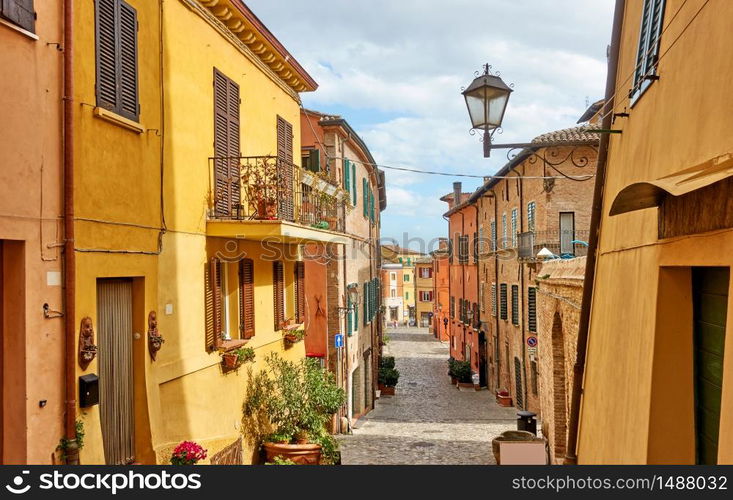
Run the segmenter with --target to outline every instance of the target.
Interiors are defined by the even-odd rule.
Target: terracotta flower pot
[[[278,456],[284,459],[288,459],[299,465],[319,465],[321,456],[321,445],[317,444],[283,444],[270,442],[266,442],[262,444],[265,452],[267,462],[272,462]]]
[[[457,386],[459,387],[457,388],[468,388],[472,389],[474,388],[474,384],[471,382],[463,383],[465,382],[458,382]]]
[[[275,200],[268,200],[262,199],[257,201],[257,219],[275,219],[277,214],[277,206]]]
[[[395,395],[395,388],[393,385],[392,387],[388,386],[383,386],[383,388],[380,388],[381,394],[382,395]]]
[[[497,393],[496,399],[497,403],[501,406],[506,407],[511,407],[512,405],[512,399],[510,396],[506,395],[498,395]]]
[[[526,431],[510,430],[504,432],[492,440],[492,451],[497,464],[501,464],[500,457],[500,442],[505,441],[544,441],[544,439],[536,436],[530,432]]]
[[[233,353],[225,353],[222,357],[225,368],[230,369],[236,368],[238,363],[238,355]]]

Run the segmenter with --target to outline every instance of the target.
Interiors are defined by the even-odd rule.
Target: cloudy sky
[[[252,10],[284,44],[321,86],[316,92],[302,94],[305,107],[344,116],[365,141],[377,162],[385,165],[483,176],[496,172],[506,161],[506,154],[498,150],[485,160],[477,136],[469,136],[469,118],[460,92],[487,61],[507,82],[515,85],[503,124],[503,135],[495,137],[495,142],[526,142],[544,132],[573,126],[588,103],[601,98],[605,87],[606,53],[612,22],[613,0],[374,0],[364,1],[328,0],[244,0]],[[383,212],[382,235],[403,242],[403,234],[429,241],[447,234],[447,224],[441,217],[447,206],[438,198],[451,191],[453,181],[464,181],[464,191],[472,191],[482,183],[479,179],[413,174],[386,169],[388,208]]]

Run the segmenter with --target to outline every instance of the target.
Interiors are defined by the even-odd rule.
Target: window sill
[[[38,41],[39,39],[38,35],[22,28],[9,21],[0,18],[0,25],[4,25],[13,30],[18,32],[23,35],[33,40]]]
[[[145,128],[139,123],[121,116],[115,113],[100,107],[94,107],[94,116],[100,119],[104,120],[121,127],[132,131],[141,134],[145,132]]]
[[[229,352],[237,349],[247,344],[249,340],[243,339],[234,339],[232,340],[222,341],[218,347],[218,351],[223,352]]]

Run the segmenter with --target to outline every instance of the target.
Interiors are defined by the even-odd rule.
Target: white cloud
[[[250,0],[246,2],[321,85],[315,93],[302,95],[307,106],[329,112],[332,107],[354,109],[355,116],[346,116],[367,144],[378,163],[424,170],[482,175],[493,173],[506,162],[505,152],[495,151],[489,160],[484,159],[478,137],[468,135],[469,123],[460,88],[468,85],[483,63],[489,62],[515,90],[509,102],[502,134],[495,136],[495,142],[525,142],[545,132],[573,125],[585,109],[586,100],[595,101],[603,95],[606,67],[605,53],[610,36],[613,0],[450,0],[372,0],[368,2],[347,2],[340,0]],[[445,204],[436,198],[450,191],[452,180],[463,180],[468,191],[481,183],[480,179],[461,179],[387,170],[388,208],[384,215],[382,232],[401,234],[405,217],[415,218],[409,229],[429,239],[445,228],[423,217],[437,217],[445,211]],[[370,116],[369,120],[359,120],[361,111]]]

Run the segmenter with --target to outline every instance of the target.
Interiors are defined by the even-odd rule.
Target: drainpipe
[[[73,0],[64,0],[63,8],[64,14],[64,53],[63,108],[64,192],[64,268],[65,336],[65,437],[68,442],[68,446],[65,452],[67,465],[79,465],[79,453],[75,425],[76,418],[75,349],[75,271],[74,226],[74,133],[73,110],[74,83],[73,64],[73,24],[74,20],[73,7]]]
[[[603,206],[603,198],[609,141],[609,134],[601,134],[595,182],[587,257],[577,343],[577,352],[571,396],[571,410],[568,427],[568,440],[563,464],[572,465],[577,464],[577,448],[583,379],[585,366],[594,283],[598,242]],[[612,127],[612,111],[614,107],[614,96],[619,55],[619,49],[625,5],[625,0],[616,0],[612,32],[611,49],[608,67],[605,98],[604,115],[601,128],[606,131]]]
[[[499,274],[498,270],[499,264],[497,256],[498,246],[498,199],[495,191],[493,188],[491,192],[492,193],[494,208],[494,226],[497,237],[492,234],[493,244],[496,245],[496,250],[492,249],[494,262],[494,283],[497,288],[496,295],[498,297],[499,292],[498,288],[499,284]],[[495,316],[496,346],[497,360],[496,358],[497,370],[497,382],[496,389],[497,391],[501,389],[501,370],[500,355],[501,351],[499,330],[500,326],[500,321],[498,311]]]

